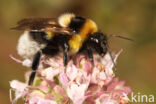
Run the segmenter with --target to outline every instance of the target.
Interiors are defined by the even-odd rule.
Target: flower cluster
[[[127,96],[130,92],[131,94],[131,89],[128,87],[124,86],[125,82],[123,81],[119,81],[119,79],[115,77],[115,75],[113,71],[113,67],[114,65],[109,54],[107,53],[104,57],[100,57],[100,56],[95,54],[94,57],[94,64],[93,66],[91,62],[86,56],[82,55],[77,55],[76,54],[75,59],[71,59],[66,67],[64,67],[63,62],[63,57],[62,55],[58,55],[53,57],[50,57],[42,55],[35,79],[32,86],[28,86],[27,84],[30,73],[30,71],[26,73],[26,83],[20,82],[16,80],[11,81],[10,84],[11,88],[10,93],[10,98],[12,103],[16,103],[17,100],[22,97],[24,100],[25,104],[127,104],[128,102]],[[24,65],[30,67],[32,62],[29,60],[25,60],[23,61],[19,61]],[[115,53],[113,56],[115,63],[120,51],[119,53],[115,55]],[[15,91],[15,97],[13,100],[12,95],[12,91]]]

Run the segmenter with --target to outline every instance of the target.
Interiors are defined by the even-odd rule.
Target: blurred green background
[[[134,39],[136,42],[134,43],[124,40],[116,38],[109,39],[110,46],[112,51],[118,52],[121,48],[124,50],[119,57],[117,67],[117,76],[119,76],[121,80],[126,80],[126,85],[130,86],[136,95],[139,91],[141,94],[152,95],[156,96],[156,0],[95,0],[62,0],[0,0],[0,104],[9,104],[9,80],[17,79],[24,82],[24,73],[27,69],[20,64],[16,63],[7,56],[11,53],[16,57],[21,59],[16,52],[16,45],[19,37],[22,32],[20,31],[13,31],[9,29],[15,26],[17,21],[24,18],[33,17],[56,17],[63,13],[70,12],[76,13],[78,15],[90,18],[96,22],[99,27],[104,33],[111,34],[117,34]]]

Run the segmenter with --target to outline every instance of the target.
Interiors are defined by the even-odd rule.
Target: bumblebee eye
[[[99,39],[95,38],[92,37],[91,40],[92,41],[96,42],[94,43],[99,43]]]

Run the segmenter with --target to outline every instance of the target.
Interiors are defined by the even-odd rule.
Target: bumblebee
[[[63,52],[64,60],[64,66],[68,65],[69,56],[71,56],[78,53],[87,53],[88,57],[92,62],[94,65],[93,58],[93,53],[96,53],[102,56],[104,56],[108,50],[108,44],[107,42],[108,38],[106,35],[99,31],[97,26],[95,22],[90,19],[84,18],[71,13],[67,13],[62,15],[57,18],[34,18],[24,19],[20,21],[17,23],[17,27],[11,29],[20,30],[24,30],[24,34],[20,36],[17,47],[18,54],[24,58],[27,59],[31,59],[32,61],[32,69],[33,71],[30,76],[28,84],[32,86],[33,82],[40,60],[41,54],[50,55],[52,56],[57,54],[59,51]]]

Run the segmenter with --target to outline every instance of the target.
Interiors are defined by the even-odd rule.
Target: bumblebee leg
[[[65,67],[68,63],[68,52],[65,51],[64,54],[64,65]]]
[[[89,47],[87,47],[87,50],[88,56],[90,60],[94,67],[93,53],[91,48]]]
[[[31,74],[29,78],[28,84],[31,85],[32,85],[36,74],[36,71],[38,67],[41,55],[41,53],[39,52],[37,52],[33,60],[32,67],[33,72]]]
[[[33,60],[32,67],[32,68],[34,71],[37,70],[39,63],[41,55],[41,53],[39,52],[37,52]]]
[[[65,42],[63,48],[64,46],[64,65],[65,67],[68,63],[68,53],[69,47],[68,43]]]
[[[35,72],[32,72],[29,78],[29,80],[28,85],[32,85],[36,74],[36,70]]]

